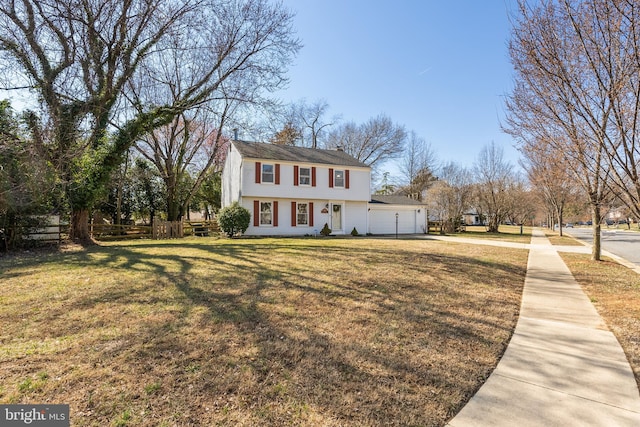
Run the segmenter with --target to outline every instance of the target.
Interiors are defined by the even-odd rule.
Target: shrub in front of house
[[[355,237],[355,236],[359,236],[359,234],[356,228],[354,227],[352,231],[351,230],[351,235]]]
[[[330,235],[332,231],[328,226],[327,222],[326,224],[325,222],[324,226],[320,232],[321,235],[325,236],[325,237]]]
[[[220,210],[217,216],[218,224],[220,228],[228,237],[232,237],[238,234],[244,233],[248,227],[250,222],[250,212],[244,207],[240,206],[238,202],[234,202],[233,204]]]

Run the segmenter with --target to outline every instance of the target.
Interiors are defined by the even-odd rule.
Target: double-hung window
[[[308,203],[297,203],[297,224],[300,225],[309,225],[309,207]]]
[[[300,167],[299,170],[299,184],[302,185],[311,185],[311,168]]]
[[[343,170],[334,170],[334,186],[337,187],[345,187],[345,171]]]
[[[272,208],[272,202],[260,202],[260,225],[272,225],[273,223]]]
[[[266,183],[274,183],[274,165],[272,164],[262,164],[261,182]]]

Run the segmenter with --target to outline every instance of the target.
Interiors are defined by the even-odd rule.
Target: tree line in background
[[[391,179],[389,173],[383,174],[376,193],[401,195],[428,203],[431,217],[442,222],[446,232],[458,231],[464,214],[472,210],[483,219],[489,231],[496,232],[502,222],[522,223],[532,218],[535,204],[523,178],[514,171],[514,166],[504,160],[501,148],[492,143],[484,148],[472,168],[466,168],[452,162],[439,166],[431,146],[413,132],[406,132],[402,126],[393,124],[388,117],[378,116],[361,127],[350,123],[327,132],[327,140],[316,134],[316,144],[324,149],[339,146],[375,169],[395,160],[402,176]],[[179,221],[191,211],[203,211],[209,217],[220,208],[221,170],[229,139],[219,135],[221,129],[210,126],[210,110],[195,108],[188,114],[180,114],[170,123],[141,136],[124,155],[122,161],[111,173],[96,198],[92,210],[101,212],[115,224],[128,224],[134,220],[149,224],[156,217]],[[1,133],[0,154],[4,186],[0,203],[0,213],[5,223],[25,218],[32,214],[63,212],[69,209],[63,186],[55,168],[38,156],[24,117],[17,116],[6,101],[0,104]],[[271,138],[277,138],[280,132],[275,132]],[[43,193],[42,188],[52,189]]]

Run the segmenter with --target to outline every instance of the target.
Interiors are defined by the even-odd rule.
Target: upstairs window
[[[301,167],[299,169],[299,184],[302,185],[311,185],[311,168],[307,168]]]
[[[274,183],[274,165],[272,164],[262,164],[261,182],[266,183]]]
[[[335,187],[345,187],[345,171],[343,170],[334,170],[334,181],[333,183]]]

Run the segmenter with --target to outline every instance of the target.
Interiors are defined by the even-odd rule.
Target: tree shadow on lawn
[[[148,279],[128,287],[98,289],[50,312],[52,321],[66,313],[93,309],[97,305],[115,306],[132,325],[110,341],[87,343],[86,363],[114,365],[116,371],[136,379],[138,386],[162,379],[163,386],[153,399],[138,399],[128,385],[114,385],[127,396],[114,412],[133,406],[142,412],[142,406],[156,408],[164,419],[176,416],[156,402],[171,400],[181,415],[174,422],[197,420],[203,424],[311,424],[344,425],[410,424],[441,425],[472,395],[506,346],[516,321],[525,270],[512,264],[485,261],[455,253],[430,254],[396,247],[326,247],[302,241],[283,241],[278,243],[250,242],[205,245],[200,243],[142,244],[102,247],[63,257],[65,262],[89,269],[108,266],[114,271],[132,271]],[[79,378],[74,388],[89,389],[109,400],[109,392],[95,385],[110,373],[98,371],[95,378]],[[131,305],[149,305],[152,311],[136,322],[134,314],[126,314]],[[94,406],[93,410],[109,421],[115,409]],[[451,281],[452,272],[466,271],[466,280]],[[84,412],[90,405],[78,402]],[[290,257],[304,260],[291,264]],[[350,269],[343,262],[348,255]],[[102,324],[117,320],[109,317]]]

